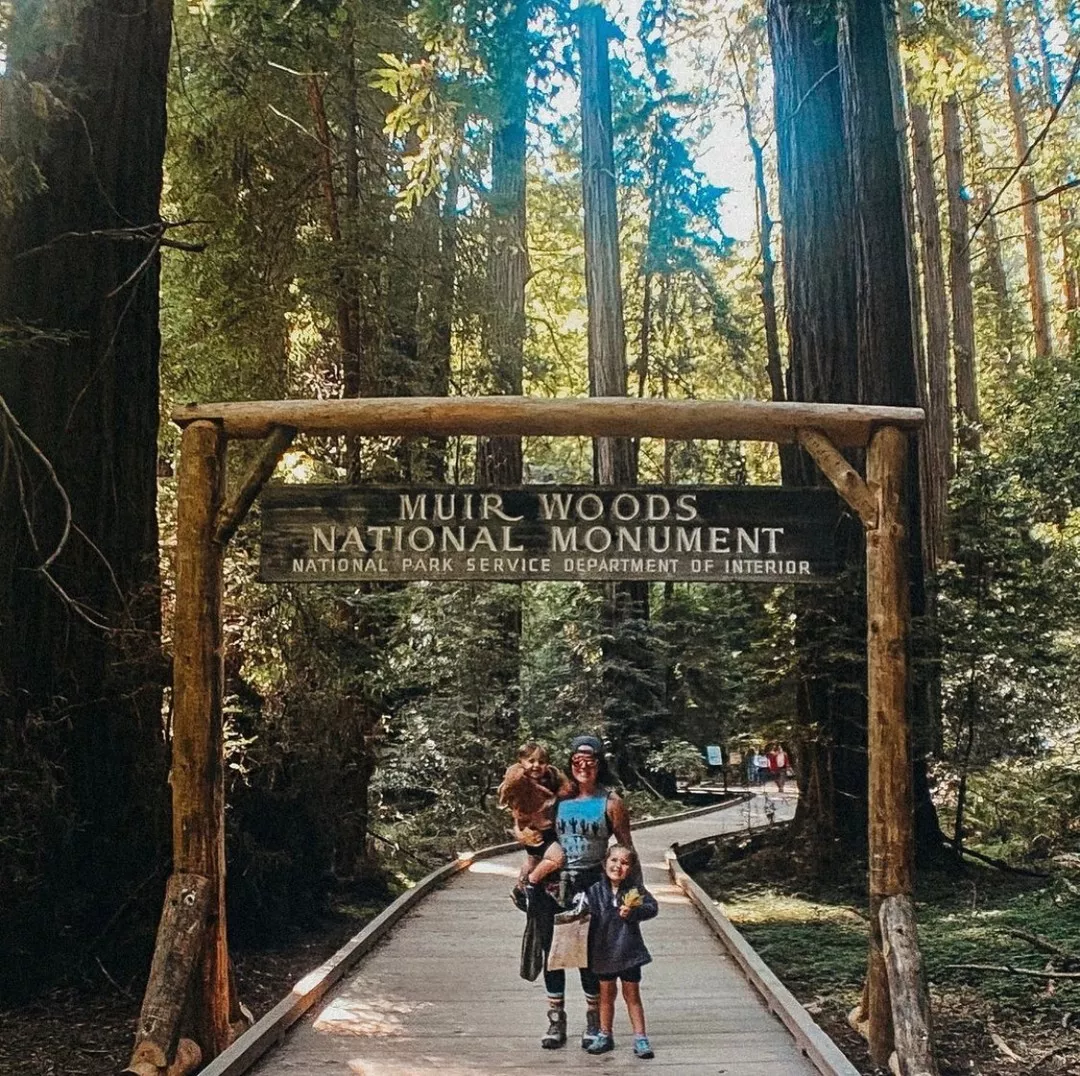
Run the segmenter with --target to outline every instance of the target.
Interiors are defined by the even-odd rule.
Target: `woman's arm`
[[[608,796],[606,811],[611,828],[617,842],[626,847],[633,849],[633,839],[630,824],[630,818],[628,810],[618,794],[611,791]]]

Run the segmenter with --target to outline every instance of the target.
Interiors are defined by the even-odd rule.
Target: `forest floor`
[[[135,1024],[141,1001],[141,983],[117,984],[104,973],[98,981],[52,991],[19,1008],[0,1012],[0,1076],[111,1076],[126,1067],[132,1050]],[[331,912],[309,926],[259,948],[233,947],[238,994],[257,1019],[274,1006],[305,973],[322,963],[382,910],[382,905],[356,904],[336,899]]]
[[[955,869],[920,872],[916,892],[921,947],[929,981],[941,1076],[1057,1076],[1080,1073],[1080,978],[1046,978],[1018,973],[1017,968],[1076,973],[1080,966],[1080,879],[1046,863],[1047,877],[1021,875],[967,862]],[[751,842],[747,839],[718,846],[710,863],[695,875],[766,962],[863,1073],[876,1073],[861,1037],[848,1025],[847,1015],[858,1002],[865,973],[867,945],[865,871],[853,868],[849,876],[810,884],[811,873],[787,847],[783,827],[779,826]],[[955,965],[994,966],[1000,971],[979,970]]]

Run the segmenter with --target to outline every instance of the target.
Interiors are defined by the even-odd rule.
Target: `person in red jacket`
[[[768,752],[769,776],[776,781],[778,793],[783,793],[786,776],[790,760],[782,745],[774,744]]]

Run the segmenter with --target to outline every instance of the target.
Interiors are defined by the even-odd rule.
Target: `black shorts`
[[[609,974],[602,974],[598,973],[597,977],[602,982],[609,982],[620,979],[625,983],[640,983],[642,978],[642,965],[636,965],[618,972]]]
[[[553,827],[542,831],[540,843],[532,845],[521,844],[522,849],[529,855],[541,858],[546,852],[550,846],[558,842],[558,836],[556,831]]]

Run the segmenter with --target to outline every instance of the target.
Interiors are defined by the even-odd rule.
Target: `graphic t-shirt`
[[[558,804],[556,822],[559,842],[565,852],[568,870],[579,871],[597,867],[602,863],[608,846],[610,827],[606,814],[608,790],[601,788],[592,797],[563,800]]]

